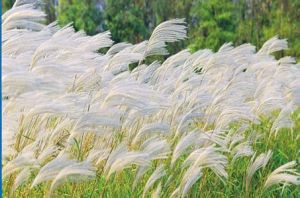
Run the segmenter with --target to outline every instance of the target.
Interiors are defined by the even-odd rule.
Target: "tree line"
[[[259,47],[267,40],[271,37],[277,35],[282,38],[287,38],[289,43],[289,50],[276,54],[279,56],[295,56],[299,61],[300,55],[300,0],[43,0],[44,9],[47,14],[47,22],[58,20],[59,24],[64,25],[72,22],[76,30],[84,29],[88,34],[92,35],[102,31],[111,30],[113,40],[117,42],[123,41],[133,43],[137,43],[148,38],[154,28],[163,21],[174,18],[185,18],[188,25],[188,40],[172,46],[172,50],[179,51],[183,46],[187,46],[193,51],[203,48],[209,48],[216,51],[224,42],[232,42],[237,45],[243,43],[249,42]],[[3,13],[13,5],[14,0],[4,0],[2,3]]]

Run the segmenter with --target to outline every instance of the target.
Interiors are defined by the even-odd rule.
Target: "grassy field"
[[[108,31],[89,37],[83,31],[76,32],[71,25],[60,27],[54,23],[46,25],[42,22],[45,16],[35,3],[24,1],[17,1],[14,7],[2,16],[3,39],[2,44],[3,91],[2,164],[3,197],[106,197],[110,198],[119,197],[248,197],[300,197],[300,65],[291,57],[275,58],[274,53],[288,49],[287,39],[271,38],[259,49],[250,44],[235,46],[226,42],[217,52],[207,49],[191,52],[187,49],[167,57],[167,44],[186,39],[187,29],[184,19],[175,19],[164,22],[157,26],[148,40],[135,44],[113,42]]]
[[[265,182],[268,176],[273,170],[282,165],[295,159],[300,160],[300,120],[299,113],[294,113],[293,118],[295,123],[295,127],[291,129],[281,129],[278,133],[277,137],[270,135],[270,129],[272,125],[272,120],[268,119],[263,119],[262,123],[257,125],[253,125],[247,130],[246,137],[250,137],[255,132],[259,138],[253,144],[253,149],[258,153],[263,153],[272,150],[273,154],[266,167],[256,172],[251,182],[250,188],[246,191],[246,174],[251,158],[249,157],[242,157],[232,162],[232,155],[225,154],[229,161],[226,171],[228,172],[228,178],[223,181],[218,177],[209,169],[204,169],[201,177],[191,188],[186,197],[299,197],[300,193],[300,187],[294,186],[290,186],[276,185],[268,189],[263,188]],[[143,194],[144,187],[151,174],[159,164],[163,164],[166,168],[166,175],[162,177],[160,182],[151,187],[149,191],[154,191],[158,188],[161,188],[161,192],[160,197],[170,197],[172,193],[180,183],[186,169],[181,167],[182,163],[186,158],[186,155],[180,158],[174,167],[170,168],[170,160],[172,156],[169,154],[167,159],[154,161],[149,169],[134,189],[133,184],[138,167],[134,166],[118,174],[114,174],[109,180],[106,180],[102,173],[103,169],[99,168],[96,178],[90,181],[81,183],[65,183],[58,188],[52,196],[57,197],[141,197]],[[15,197],[42,197],[48,193],[51,182],[47,182],[36,187],[30,188],[33,180],[38,171],[34,171],[28,182],[22,184],[14,194]],[[3,183],[4,197],[9,197],[9,192],[12,187],[12,181],[16,175],[13,175]],[[171,175],[172,181],[167,181]],[[300,171],[299,163],[296,168]],[[151,196],[149,192],[146,197]]]

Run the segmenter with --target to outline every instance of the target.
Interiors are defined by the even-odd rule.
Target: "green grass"
[[[228,179],[223,181],[210,170],[204,169],[202,177],[195,183],[189,192],[188,197],[243,197],[247,198],[268,197],[285,197],[287,198],[300,196],[300,186],[288,186],[276,185],[266,190],[262,188],[267,177],[273,170],[282,165],[293,160],[300,161],[300,138],[296,142],[296,137],[300,135],[300,121],[295,114],[295,127],[292,129],[281,129],[276,137],[269,134],[271,124],[270,120],[262,118],[262,123],[258,125],[253,125],[247,132],[247,137],[254,132],[262,136],[259,140],[254,142],[253,148],[258,154],[272,150],[273,154],[269,162],[265,168],[256,172],[253,178],[249,191],[246,193],[245,184],[245,177],[247,168],[251,157],[242,157],[233,162],[230,155],[228,153],[228,164],[227,169],[228,175]],[[155,160],[152,167],[142,178],[134,190],[132,186],[137,169],[137,167],[133,167],[113,176],[106,182],[99,168],[96,179],[80,183],[73,183],[67,182],[60,186],[54,193],[55,197],[81,197],[85,198],[96,197],[105,197],[109,198],[113,197],[128,198],[135,197],[137,198],[142,196],[143,190],[145,184],[157,165]],[[160,180],[163,184],[161,197],[169,197],[179,184],[185,171],[181,167],[182,163],[187,156],[182,156],[176,163],[175,168],[171,169],[167,169],[167,175]],[[31,179],[17,189],[13,197],[43,197],[49,190],[51,182],[44,183],[30,189],[35,174],[33,174]],[[12,175],[10,178],[3,181],[3,197],[9,197],[9,192],[15,175]],[[173,177],[169,185],[165,185],[169,175],[172,175]],[[170,160],[160,160],[167,168]],[[154,190],[152,187],[145,197],[149,197]],[[297,169],[300,173],[300,167],[298,164]],[[154,186],[155,187],[159,184],[156,182]]]

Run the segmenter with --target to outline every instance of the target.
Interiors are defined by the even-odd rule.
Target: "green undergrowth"
[[[266,190],[262,189],[267,177],[273,170],[286,163],[295,160],[298,162],[297,169],[300,173],[300,119],[299,114],[293,115],[295,122],[295,127],[291,129],[283,129],[279,130],[277,135],[270,134],[270,129],[272,125],[272,120],[265,118],[261,118],[261,124],[253,125],[245,132],[249,138],[254,132],[258,138],[253,145],[253,150],[258,154],[272,150],[273,154],[269,162],[266,167],[257,171],[252,179],[250,188],[247,193],[245,186],[245,176],[251,157],[243,157],[239,158],[235,161],[230,160],[233,157],[227,154],[228,160],[228,164],[226,169],[228,173],[228,179],[223,181],[209,169],[203,169],[203,174],[200,179],[196,182],[188,193],[188,197],[243,197],[247,198],[268,197],[275,198],[280,197],[284,197],[288,198],[293,197],[300,197],[300,186],[291,186],[275,185]],[[87,181],[80,183],[74,183],[66,182],[53,192],[52,197],[69,197],[96,198],[100,197],[113,198],[134,198],[142,197],[144,187],[148,179],[158,165],[158,161],[153,161],[151,167],[141,179],[134,189],[132,185],[137,171],[137,167],[133,167],[125,170],[120,173],[112,175],[107,182],[99,169],[97,176],[94,180]],[[161,197],[169,197],[179,184],[186,169],[182,168],[182,164],[187,155],[183,155],[176,163],[174,167],[170,168],[170,159],[160,160],[159,163],[164,162],[167,174],[160,180],[162,183],[162,190]],[[28,197],[43,197],[49,193],[51,182],[47,182],[39,185],[31,189],[31,184],[37,172],[35,172],[27,182],[19,187],[12,195],[17,198]],[[3,181],[3,197],[9,197],[11,188],[15,175]],[[146,197],[151,197],[151,194],[157,186],[158,182],[146,193]],[[165,185],[169,175],[173,176],[168,185]]]

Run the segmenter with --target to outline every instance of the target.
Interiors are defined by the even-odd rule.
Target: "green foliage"
[[[140,2],[138,1],[135,2],[130,0],[106,0],[105,17],[105,21],[106,29],[109,29],[111,31],[113,39],[118,42],[123,41],[132,42],[136,43],[144,40],[148,36],[149,32],[144,21],[144,15],[143,10],[140,9]]]
[[[242,9],[244,15],[239,19],[239,23],[236,43],[239,44],[246,42],[250,42],[260,46],[267,40],[275,35],[279,35],[280,38],[287,38],[289,43],[289,49],[280,56],[289,55],[293,56],[299,59],[300,57],[300,39],[299,35],[300,27],[300,20],[299,22],[300,15],[299,11],[300,7],[300,1],[293,1],[285,0],[275,1],[267,0],[263,0],[259,2],[254,1],[250,1],[247,5],[244,1]]]
[[[77,31],[78,30],[84,29],[88,34],[94,34],[101,31],[101,26],[102,16],[101,11],[96,5],[96,0],[60,0],[59,3],[57,10],[58,12],[58,18],[59,24],[64,25],[69,24],[67,23],[73,22],[74,27]]]
[[[300,58],[300,20],[299,22],[300,16],[300,1],[281,1],[281,3],[277,2],[277,5],[275,2],[271,8],[270,13],[271,13],[269,26],[263,26],[263,35],[264,33],[263,39],[267,39],[272,35],[278,34],[281,38],[288,38],[289,44],[289,49],[285,55],[288,55]]]
[[[118,42],[122,41],[126,41],[132,43],[137,43],[149,38],[150,34],[156,26],[162,22],[170,19],[179,18],[186,18],[188,21],[188,13],[192,4],[192,0],[155,0],[151,1],[135,0],[105,0],[104,18],[105,28],[106,29],[111,31],[113,40]],[[169,49],[170,53],[178,52],[178,49],[182,48],[185,43],[181,41],[180,43],[172,44]]]
[[[16,0],[2,0],[2,13],[4,13],[13,6],[13,5],[15,1]]]
[[[195,2],[195,4],[191,10],[190,14],[192,19],[192,27],[190,33],[190,47],[193,51],[203,48],[210,48],[215,50],[219,48],[223,43],[233,41],[237,38],[235,33],[238,21],[238,16],[235,11],[239,4],[234,4],[230,1],[226,0],[216,0],[206,1],[200,0]]]
[[[178,18],[185,18],[186,21],[189,27],[190,22],[190,18],[189,13],[192,6],[193,0],[154,0],[149,2],[148,8],[150,16],[145,16],[149,19],[147,23],[152,24],[149,27],[150,32],[152,31],[154,27],[158,25],[162,22],[168,20]],[[181,49],[184,48],[189,44],[190,40],[186,39],[186,40],[174,43],[169,43],[168,46],[168,50],[170,54],[174,54],[178,52],[180,48]],[[190,30],[189,28],[188,31]]]
[[[47,23],[50,23],[56,20],[55,0],[43,0],[44,9],[47,15],[46,17],[47,19]]]
[[[116,42],[125,41],[132,43],[136,43],[149,38],[150,34],[157,25],[162,22],[174,18],[186,18],[189,28],[189,39],[183,42],[171,44],[170,52],[174,53],[185,46],[189,46],[192,51],[203,48],[218,49],[224,42],[233,42],[234,44],[251,43],[259,47],[267,40],[277,34],[281,38],[287,38],[289,43],[289,50],[277,54],[279,57],[288,55],[300,60],[300,38],[299,34],[300,30],[300,1],[294,0],[280,0],[276,1],[268,0],[263,0],[259,1],[253,0],[248,1],[244,0],[155,0],[148,1],[142,0],[105,0],[101,1],[91,0],[59,0],[58,7],[55,7],[53,0],[44,0],[44,8],[47,14],[47,23],[51,22],[57,19],[62,26],[72,22],[76,30],[84,29],[89,34],[94,34],[109,29],[112,33],[112,37]],[[12,6],[15,0],[2,0],[3,13]],[[98,8],[100,3],[103,7],[102,9]]]
[[[257,197],[269,197],[273,198],[282,197],[298,197],[300,192],[300,188],[294,185],[286,186],[282,189],[283,186],[276,185],[267,190],[262,189],[267,176],[274,170],[280,166],[288,162],[296,159],[300,159],[300,142],[290,140],[300,134],[300,122],[297,121],[298,112],[294,114],[296,126],[292,132],[290,129],[281,129],[277,137],[270,136],[270,128],[272,125],[272,120],[266,119],[262,119],[262,123],[255,125],[254,123],[247,133],[248,138],[254,132],[259,134],[260,140],[255,142],[253,149],[259,153],[267,152],[270,148],[273,152],[272,157],[266,168],[258,171],[248,192],[245,189],[245,174],[250,161],[250,157],[243,157],[229,163],[227,169],[229,177],[224,184],[212,171],[204,170],[203,175],[192,187],[187,197],[244,197],[248,198]],[[93,180],[77,184],[68,182],[64,183],[55,193],[57,196],[64,197],[124,197],[128,198],[133,197],[141,197],[145,183],[155,169],[155,164],[152,165],[133,191],[132,184],[136,174],[136,168],[125,170],[120,173],[113,176],[106,183],[104,177],[99,175]],[[30,181],[23,184],[15,193],[15,197],[43,197],[49,188],[50,183],[41,184],[30,190],[30,185],[34,178],[32,174]],[[173,172],[177,171],[170,185],[164,188],[161,197],[169,197],[181,180],[182,174],[184,170],[181,165],[187,156],[182,156],[178,161],[173,169],[167,170]],[[7,197],[9,193],[8,190],[11,185],[10,179],[3,182],[4,196]],[[296,170],[300,171],[300,166],[298,165]],[[232,128],[236,127],[233,124]]]

